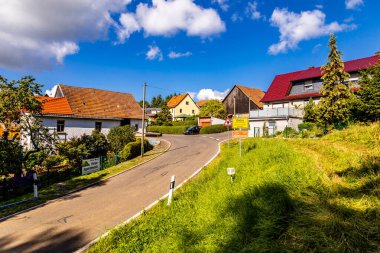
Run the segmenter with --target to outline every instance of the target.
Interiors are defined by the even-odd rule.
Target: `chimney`
[[[312,66],[311,64],[308,68],[308,69],[312,69],[316,67]]]

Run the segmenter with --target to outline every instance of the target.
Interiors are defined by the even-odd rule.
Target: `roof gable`
[[[173,108],[179,105],[189,94],[185,93],[187,94],[182,94],[175,96],[172,97],[167,104],[167,105],[169,108]]]
[[[132,94],[89,88],[84,88],[64,85],[60,84],[59,87],[63,95],[67,100],[74,115],[78,116],[89,117],[115,118],[119,118],[142,119],[142,109],[136,101]]]
[[[235,85],[229,92],[222,101],[223,103],[226,99],[231,93],[235,88],[235,87],[240,90],[252,101],[260,108],[264,107],[263,106],[263,104],[261,101],[265,94],[265,92],[259,89],[255,88],[246,87],[241,85]]]
[[[304,70],[283,74],[275,76],[268,90],[261,101],[261,102],[265,102],[287,100],[298,98],[305,98],[317,96],[321,96],[321,93],[311,93],[303,94],[295,96],[287,96],[290,90],[292,85],[292,81],[296,81],[316,78],[320,78],[322,76],[321,67],[315,67]],[[379,56],[375,55],[375,56],[368,57],[349,61],[344,62],[344,70],[347,72],[356,72],[367,68],[376,64],[379,60]]]
[[[47,114],[66,115],[72,115],[73,113],[66,98],[65,97],[57,98],[47,97],[41,96],[37,98],[42,104],[42,114]]]

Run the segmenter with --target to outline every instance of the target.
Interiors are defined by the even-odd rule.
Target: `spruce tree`
[[[350,89],[349,74],[344,69],[344,64],[341,57],[342,52],[337,49],[336,39],[333,33],[330,35],[329,46],[330,50],[327,61],[327,64],[320,68],[323,74],[322,79],[323,84],[321,90],[323,96],[320,101],[317,108],[318,121],[327,129],[328,127],[333,126],[338,129],[347,124],[350,116],[350,104],[352,100],[352,93]]]
[[[168,126],[172,125],[172,115],[169,108],[165,105],[164,107],[163,105],[161,112],[160,111],[157,115],[157,119],[156,121],[157,125],[161,125]]]

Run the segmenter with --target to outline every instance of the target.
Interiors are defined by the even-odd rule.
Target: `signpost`
[[[248,129],[249,127],[248,118],[233,118],[233,128],[235,129],[239,128],[239,132],[240,150],[240,158],[242,154],[242,146],[241,142],[242,132],[245,132],[241,130],[244,129]]]
[[[82,175],[84,175],[92,173],[100,170],[100,159],[98,158],[94,158],[92,159],[83,160],[82,163]]]

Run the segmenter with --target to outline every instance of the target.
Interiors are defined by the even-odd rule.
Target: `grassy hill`
[[[238,144],[223,145],[221,155],[197,177],[174,194],[174,201],[170,207],[163,201],[146,213],[125,226],[112,231],[109,235],[90,248],[90,252],[278,252],[282,251],[315,252],[380,252],[380,123],[365,127],[355,127],[339,132],[335,132],[321,139],[250,139],[244,142],[242,159],[238,157]],[[236,168],[236,177],[232,186],[226,171],[227,166]]]

